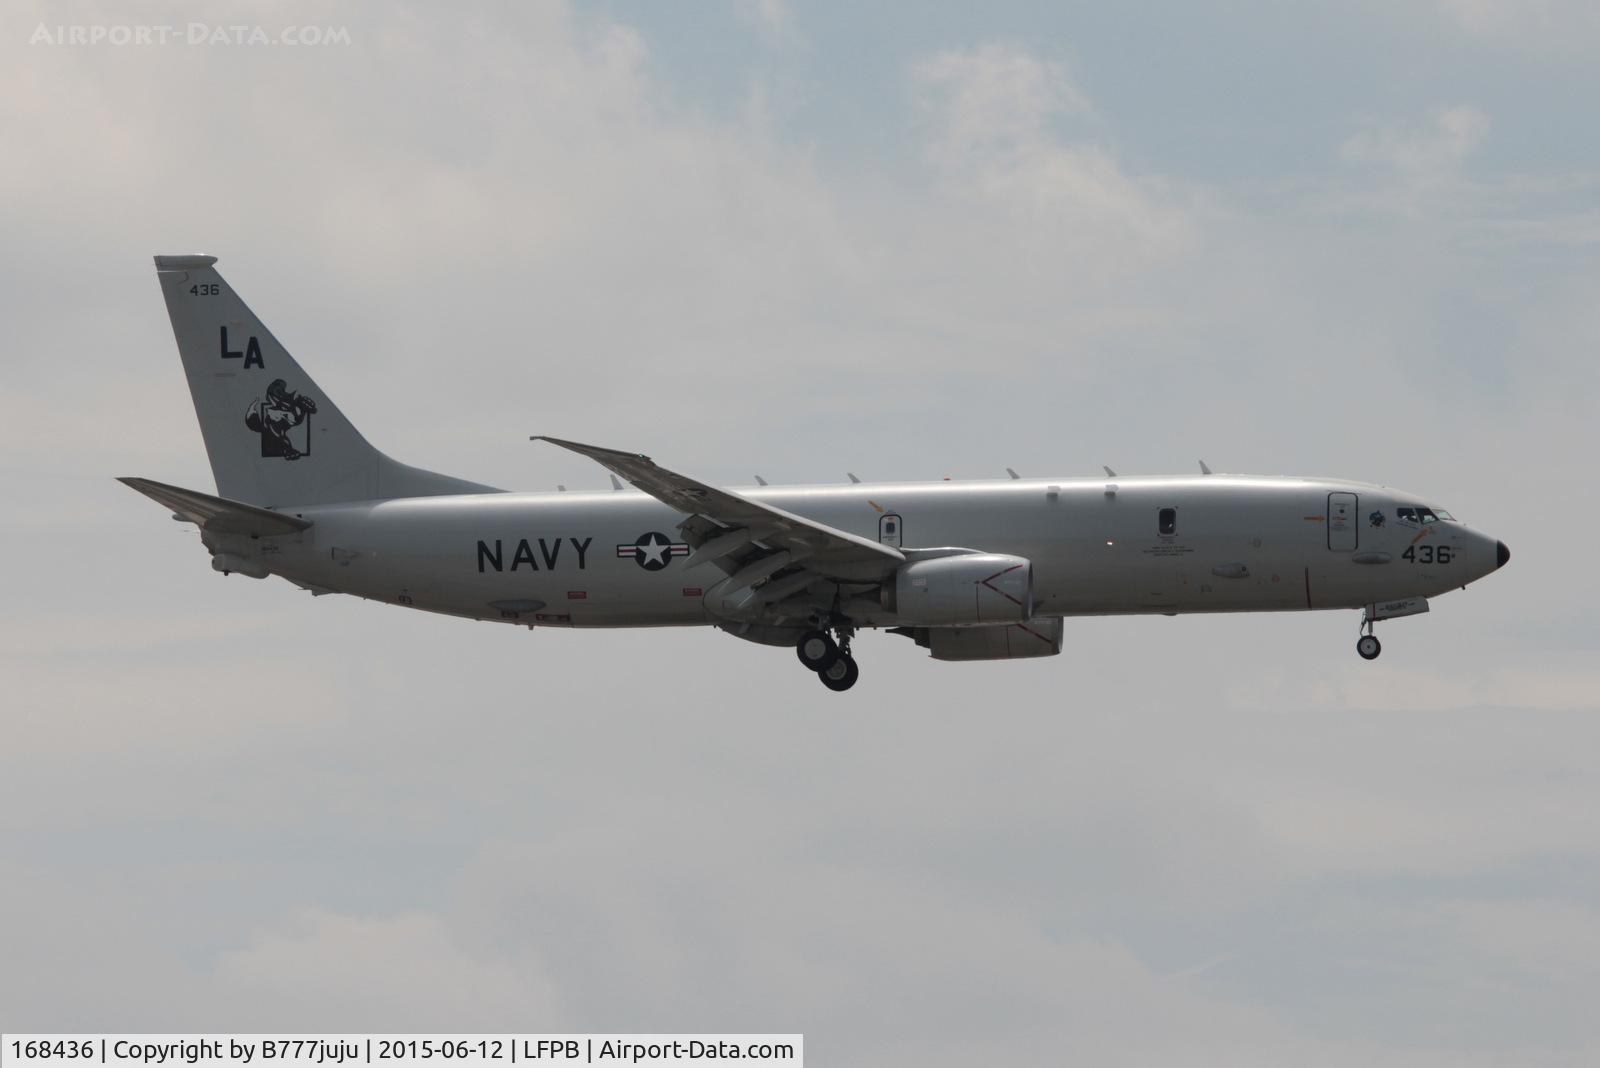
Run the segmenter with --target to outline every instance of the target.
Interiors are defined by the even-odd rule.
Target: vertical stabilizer
[[[489,487],[399,464],[371,446],[215,270],[214,255],[155,256],[156,267],[220,497],[266,507],[495,491]]]

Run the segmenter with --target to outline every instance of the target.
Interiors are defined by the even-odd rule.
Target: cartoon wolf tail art
[[[266,396],[252,402],[245,416],[245,426],[260,435],[262,457],[276,456],[291,460],[298,459],[309,452],[311,439],[309,417],[318,410],[314,401],[305,395],[290,391],[283,379],[275,379],[267,388]],[[305,434],[299,444],[291,440],[289,431],[305,425]]]
[[[400,464],[372,447],[215,270],[216,257],[204,255],[155,256],[156,268],[220,497],[267,508],[364,500],[498,491],[490,487]]]

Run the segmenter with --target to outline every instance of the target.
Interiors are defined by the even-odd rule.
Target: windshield
[[[1395,512],[1397,518],[1405,522],[1423,524],[1435,523],[1442,520],[1456,522],[1452,514],[1443,509],[1434,509],[1426,506],[1414,505],[1412,506],[1397,506]]]

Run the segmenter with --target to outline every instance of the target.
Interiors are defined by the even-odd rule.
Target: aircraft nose
[[[1496,546],[1496,551],[1497,569],[1504,567],[1510,558],[1509,550],[1503,541],[1497,541]]]

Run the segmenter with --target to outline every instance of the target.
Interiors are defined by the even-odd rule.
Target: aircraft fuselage
[[[1426,498],[1370,484],[1331,480],[1213,475],[1188,477],[863,484],[811,487],[744,487],[739,494],[853,534],[905,548],[970,547],[1028,558],[1034,565],[1034,616],[1057,616],[1356,608],[1394,599],[1432,597],[1465,584],[1497,568],[1497,542],[1460,522],[1400,519],[1399,509],[1418,508]],[[706,595],[723,576],[713,565],[689,565],[690,548],[676,529],[683,515],[642,493],[625,491],[439,496],[282,509],[314,522],[301,534],[276,539],[266,561],[272,571],[310,586],[461,616],[522,624],[597,627],[714,624],[724,620]],[[895,626],[899,621],[887,608],[859,608],[851,614],[862,627]]]

